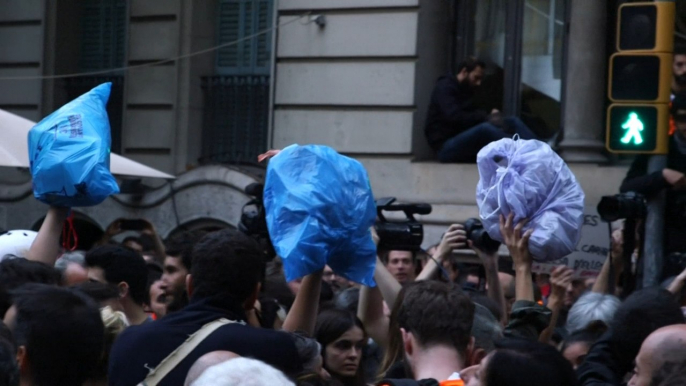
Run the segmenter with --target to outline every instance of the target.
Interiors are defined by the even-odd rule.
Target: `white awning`
[[[27,141],[28,131],[37,123],[0,109],[0,166],[29,168],[29,161]],[[111,153],[110,164],[111,172],[116,175],[122,176],[143,177],[173,179],[176,177],[124,157]]]

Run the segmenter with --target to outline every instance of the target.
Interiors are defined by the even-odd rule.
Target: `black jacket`
[[[647,174],[649,155],[639,155],[635,159],[620,188],[621,193],[631,191],[643,194],[649,200],[662,190],[668,189],[666,194],[665,223],[665,254],[676,252],[686,252],[686,239],[682,236],[686,229],[686,191],[680,191],[672,190],[660,171]],[[667,168],[686,173],[686,156],[679,151],[675,138],[671,136],[670,141]]]
[[[632,363],[637,353],[622,347],[613,336],[612,331],[608,331],[590,349],[584,361],[577,369],[577,377],[581,386],[619,386],[623,384],[623,380],[626,374],[632,370]]]
[[[437,152],[447,140],[470,128],[486,121],[488,114],[482,111],[477,110],[473,103],[474,91],[471,87],[459,83],[454,74],[448,74],[439,78],[433,91],[427,115],[425,134],[430,146]]]
[[[245,320],[244,312],[229,301],[223,298],[192,300],[190,305],[178,312],[171,314],[156,322],[130,327],[120,334],[110,354],[109,374],[109,385],[130,386],[138,384],[148,375],[149,370],[154,368],[192,334],[208,323],[223,317],[232,320]],[[294,341],[287,333],[255,328],[239,324],[229,324],[219,328],[206,339],[167,376],[161,381],[160,386],[182,385],[191,366],[204,354],[219,350],[231,351],[239,355],[262,360],[289,375],[295,375],[303,369]]]

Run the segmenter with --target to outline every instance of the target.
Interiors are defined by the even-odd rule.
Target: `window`
[[[71,73],[81,73],[119,68],[125,65],[126,48],[127,12],[127,0],[78,0],[79,23],[72,28],[77,29],[75,36],[79,41],[67,42],[79,48],[77,65],[64,71]],[[59,106],[87,92],[94,87],[105,82],[112,82],[112,88],[107,107],[107,111],[110,122],[112,145],[111,150],[116,153],[120,152],[123,115],[124,79],[123,73],[114,73],[98,75],[67,78],[57,83],[57,87],[61,87],[63,91],[58,97],[56,105]],[[71,23],[73,17],[72,12],[77,11],[72,9],[66,9],[58,13],[58,22],[65,23]],[[63,55],[75,55],[70,52]],[[73,27],[64,25],[65,29]]]
[[[266,151],[268,127],[271,61],[273,31],[256,35],[271,28],[273,21],[273,0],[220,0],[218,6],[217,44],[224,44],[233,42],[237,43],[218,50],[216,58],[215,76],[204,77],[202,81],[205,99],[203,138],[203,163],[214,162],[237,164],[254,164],[258,155]]]
[[[125,61],[126,11],[126,0],[80,0],[82,9],[81,18],[81,52],[79,64],[81,71],[101,70],[122,67]]]
[[[567,0],[461,0],[457,9],[458,32],[456,38],[456,63],[470,55],[474,55],[488,63],[482,86],[475,95],[475,103],[486,112],[494,108],[502,111],[507,115],[518,115],[540,138],[549,138],[555,135],[561,123],[561,110],[565,15]]]
[[[273,1],[265,0],[221,0],[219,6],[218,45],[245,39],[239,43],[219,50],[217,56],[217,74],[236,74],[269,75],[270,71],[271,47],[272,32],[265,33],[253,38],[247,38],[271,28]]]

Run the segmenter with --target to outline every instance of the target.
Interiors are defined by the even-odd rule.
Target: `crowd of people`
[[[0,257],[0,386],[266,385],[339,386],[390,385],[497,386],[619,386],[665,386],[686,384],[686,322],[684,317],[686,270],[666,281],[662,287],[633,290],[618,279],[636,269],[626,263],[621,229],[614,234],[612,251],[595,280],[580,280],[571,267],[559,266],[549,274],[535,274],[528,242],[532,232],[509,216],[500,218],[500,229],[508,255],[482,250],[469,240],[463,224],[452,224],[438,243],[425,251],[377,250],[373,287],[356,284],[327,266],[301,278],[287,282],[281,259],[267,254],[263,245],[247,233],[231,229],[213,231],[187,230],[162,241],[150,221],[125,219],[113,222],[92,249],[70,252],[61,247],[62,228],[70,209],[51,207],[35,239],[25,252]],[[459,64],[457,73],[440,79],[432,97],[427,121],[426,136],[442,162],[473,162],[479,149],[492,141],[518,134],[522,139],[536,136],[517,118],[504,118],[496,109],[487,114],[472,107],[473,92],[483,78],[484,63],[471,59]],[[677,95],[672,107],[676,133],[672,138],[668,169],[646,176],[647,159],[638,158],[621,188],[649,195],[669,188],[668,205],[681,205],[686,169],[686,98]],[[686,88],[686,55],[676,55],[674,88]],[[682,223],[668,223],[668,252],[680,250]],[[456,259],[455,250],[473,250],[481,263],[471,266]],[[114,241],[126,230],[137,230],[141,235]],[[378,246],[384,244],[372,228],[369,236]]]
[[[0,263],[0,303],[4,317],[0,337],[0,385],[375,385],[622,385],[686,385],[686,326],[681,306],[686,271],[669,282],[667,288],[648,288],[628,293],[610,282],[623,271],[621,237],[615,237],[613,251],[596,280],[580,281],[569,267],[557,267],[550,275],[533,274],[527,233],[511,217],[501,219],[501,231],[510,257],[476,249],[460,223],[449,227],[438,244],[425,251],[378,251],[375,273],[376,287],[361,286],[337,274],[328,266],[300,279],[287,283],[279,258],[269,259],[256,239],[234,229],[182,232],[161,244],[128,238],[118,244],[109,237],[87,252],[64,252],[60,246],[62,224],[69,210],[52,207],[25,256],[6,256]],[[456,260],[453,251],[471,248],[482,262],[477,270]],[[375,231],[370,236],[379,244]]]

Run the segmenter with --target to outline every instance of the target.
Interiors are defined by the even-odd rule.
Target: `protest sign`
[[[543,264],[534,262],[532,266],[533,273],[550,273],[555,266],[564,265],[575,269],[575,278],[589,278],[596,277],[599,273],[610,251],[610,236],[608,224],[602,221],[595,208],[586,207],[584,211],[584,220],[581,232],[581,238],[574,252],[562,259],[552,262]]]

